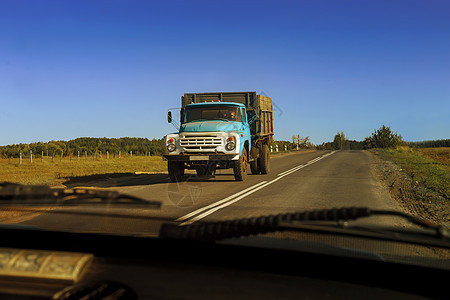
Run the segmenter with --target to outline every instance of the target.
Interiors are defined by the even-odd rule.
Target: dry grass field
[[[442,147],[438,148],[427,148],[415,149],[414,151],[420,154],[420,155],[428,157],[436,161],[441,162],[448,165],[450,164],[450,147]]]
[[[126,173],[143,172],[167,172],[167,162],[162,161],[161,156],[136,156],[132,157],[94,159],[93,157],[74,159],[65,158],[61,161],[56,157],[53,162],[51,157],[42,159],[37,158],[31,163],[29,158],[24,158],[19,165],[19,159],[15,158],[5,159],[0,159],[0,183],[4,181],[25,184],[34,184],[57,185],[61,184],[73,177],[101,174]]]

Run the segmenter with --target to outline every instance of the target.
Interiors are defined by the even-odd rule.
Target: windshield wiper
[[[436,246],[450,248],[449,231],[446,227],[435,224],[429,221],[397,211],[383,210],[374,210],[364,207],[350,207],[348,208],[340,208],[299,212],[239,219],[227,221],[209,222],[198,223],[181,226],[177,223],[165,223],[160,230],[160,238],[188,240],[214,241],[251,235],[263,234],[278,231],[312,231],[330,234],[330,227],[333,233],[357,236],[361,236],[422,244],[426,237],[426,245],[430,243],[429,237]],[[367,216],[399,216],[422,228],[422,230],[406,229],[389,231],[385,228],[360,226],[350,227],[345,221],[356,220]],[[413,236],[402,236],[402,232]]]
[[[42,185],[24,185],[13,183],[4,182],[0,184],[0,207],[5,206],[36,206],[40,207],[47,206],[90,206],[88,207],[109,205],[113,207],[119,207],[146,208],[159,209],[161,206],[161,202],[153,201],[149,201],[136,197],[109,190],[101,190],[81,188],[68,189],[58,188],[52,188]]]

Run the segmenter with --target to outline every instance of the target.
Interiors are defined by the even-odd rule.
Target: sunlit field
[[[425,156],[431,158],[434,160],[444,163],[448,165],[450,164],[450,147],[440,147],[438,148],[422,148],[416,149],[414,150],[423,156]]]
[[[130,156],[119,158],[106,158],[80,157],[80,160],[76,157],[71,159],[64,157],[61,161],[60,157],[50,158],[52,157],[36,158],[31,162],[29,157],[23,158],[21,164],[18,158],[0,159],[0,183],[5,181],[26,184],[37,184],[56,185],[61,184],[73,177],[101,174],[147,172],[153,173],[162,172],[167,172],[167,162],[163,161],[161,156]]]

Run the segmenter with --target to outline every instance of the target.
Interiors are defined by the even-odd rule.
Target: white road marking
[[[185,225],[191,224],[213,213],[234,203],[259,190],[274,182],[274,180],[269,182],[265,182],[265,184],[252,189],[246,193],[238,197],[219,206],[213,208],[191,219],[180,224],[180,226]],[[275,181],[281,178],[282,177],[279,177],[275,179]]]
[[[203,207],[177,219],[175,220],[178,221],[182,221],[198,214],[208,209],[212,208],[230,200],[243,194],[249,191],[250,190],[255,188],[267,182],[268,181],[263,181],[259,183],[241,191],[230,196],[222,200],[216,202],[210,205]]]
[[[277,176],[281,176],[292,171],[293,171],[297,170],[303,166],[304,165],[300,165],[298,166],[297,166],[293,168],[278,174]]]
[[[333,151],[307,162],[306,164],[297,166],[279,174],[278,174],[276,178],[268,182],[267,181],[263,181],[230,196],[222,200],[216,202],[212,204],[201,208],[175,220],[177,221],[182,221],[187,220],[179,225],[181,226],[191,224],[211,214],[236,202],[237,202],[251,194],[277,181],[284,177],[312,164],[319,161],[324,158],[336,152],[337,151]],[[192,218],[189,220],[186,219]]]

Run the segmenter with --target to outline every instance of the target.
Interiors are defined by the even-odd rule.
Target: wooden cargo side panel
[[[231,102],[244,104],[247,107],[256,107],[256,99],[257,97],[256,92],[222,92],[224,93],[217,92],[212,93],[187,93],[182,96],[182,108],[189,104],[195,103],[210,102]]]
[[[258,95],[258,101],[259,105],[257,105],[258,109],[257,110],[258,118],[256,131],[258,136],[260,137],[273,135],[273,111],[272,102],[271,98],[262,95]]]

